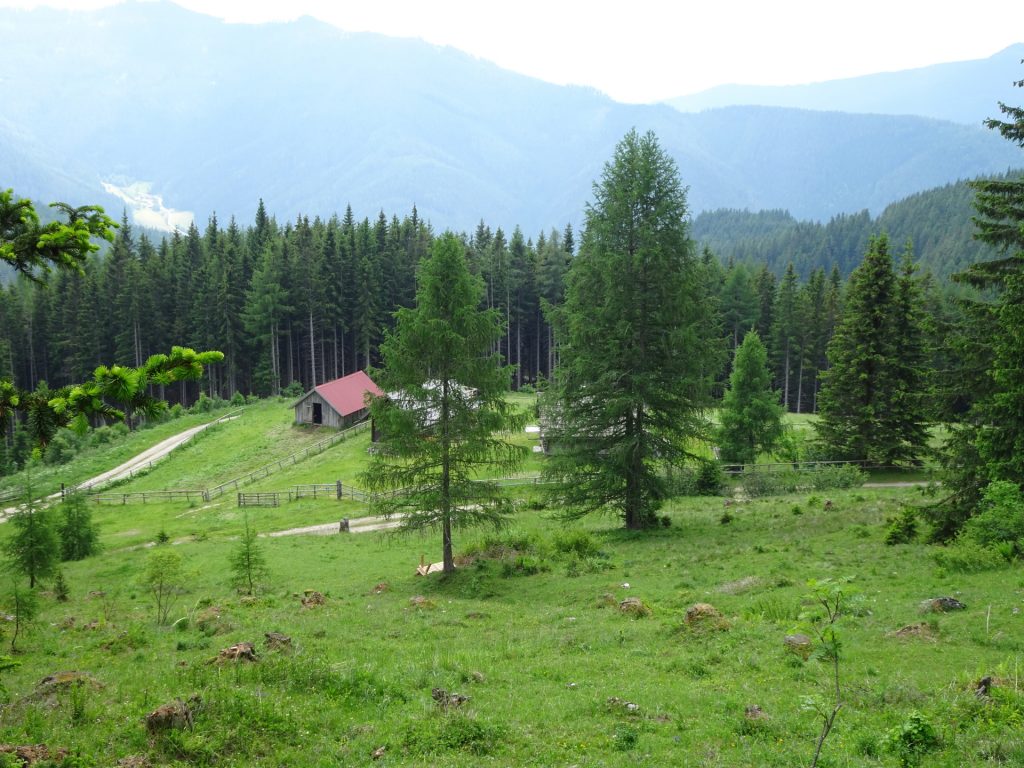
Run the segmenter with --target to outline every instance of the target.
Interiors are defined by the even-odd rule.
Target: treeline
[[[873,235],[884,231],[894,243],[912,241],[920,268],[943,279],[994,256],[992,249],[974,238],[975,229],[972,222],[974,191],[965,180],[916,194],[890,205],[876,219],[866,211],[836,216],[826,223],[799,221],[783,210],[753,212],[726,209],[702,213],[694,219],[693,236],[724,258],[757,265],[764,264],[779,277],[791,262],[800,278],[806,280],[815,269],[837,267],[844,278],[859,264]],[[996,177],[1000,179],[1015,178],[1020,174]]]
[[[233,219],[225,227],[213,216],[201,233],[196,226],[158,241],[134,229],[124,217],[113,244],[104,256],[89,259],[82,274],[59,272],[43,285],[23,279],[9,284],[0,296],[0,378],[11,378],[21,389],[33,389],[43,380],[53,388],[87,379],[98,365],[140,366],[152,354],[176,345],[222,350],[225,362],[210,369],[203,386],[210,396],[277,393],[290,385],[304,389],[378,362],[377,349],[396,309],[413,303],[416,267],[434,239],[431,229],[414,210],[402,219],[381,213],[375,221],[355,219],[351,210],[328,219],[301,217],[280,227],[260,203],[254,223],[243,229]],[[548,377],[554,364],[553,333],[542,307],[561,303],[564,276],[575,246],[571,227],[527,239],[517,227],[510,235],[481,223],[472,235],[462,235],[473,271],[484,280],[486,306],[500,308],[508,327],[496,350],[517,367],[516,386]],[[167,393],[173,399],[195,399],[199,389]]]
[[[195,226],[156,242],[123,219],[111,249],[86,263],[84,274],[60,271],[44,285],[21,280],[7,286],[0,302],[0,376],[29,391],[43,381],[53,388],[88,379],[98,365],[141,366],[150,355],[178,345],[223,351],[225,362],[210,367],[205,382],[175,388],[167,397],[187,405],[204,389],[208,395],[230,399],[235,393],[273,395],[290,385],[301,390],[379,362],[377,349],[396,309],[413,305],[416,267],[435,236],[417,213],[357,221],[350,210],[325,220],[302,217],[280,226],[261,204],[253,224],[242,229],[233,219],[225,227],[213,216],[201,233]],[[754,327],[767,345],[774,385],[790,412],[816,412],[819,373],[827,367],[826,348],[842,311],[843,281],[839,264],[813,269],[804,280],[793,262],[777,278],[772,265],[724,264],[706,247],[701,258],[714,311],[706,322],[720,330],[722,370],[716,378],[721,385],[728,377],[727,363],[746,330]],[[472,234],[462,234],[471,270],[485,282],[484,306],[500,309],[507,329],[496,350],[517,368],[513,386],[538,385],[549,379],[556,362],[555,334],[546,307],[561,305],[576,239],[570,226],[528,238],[516,227],[510,236],[481,222]],[[956,310],[944,287],[930,276],[919,277],[930,330],[939,335]]]

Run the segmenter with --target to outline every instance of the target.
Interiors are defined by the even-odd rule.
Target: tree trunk
[[[309,329],[311,384],[310,388],[314,388],[317,384],[316,369],[316,348],[314,328],[313,314],[311,310],[308,317]]]

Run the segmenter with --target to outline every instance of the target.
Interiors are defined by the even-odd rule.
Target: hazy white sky
[[[556,83],[590,85],[621,101],[646,102],[692,93],[721,83],[796,84],[989,56],[1024,37],[1024,1],[1009,0],[743,0],[397,0],[177,0],[180,5],[234,22],[284,21],[308,14],[350,31],[372,31],[395,36],[418,37],[437,44],[450,45],[513,70]],[[114,4],[118,0],[0,0],[0,6],[31,7],[39,5],[84,9]]]

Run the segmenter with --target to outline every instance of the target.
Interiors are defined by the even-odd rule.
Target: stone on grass
[[[634,597],[629,597],[619,602],[618,607],[620,612],[634,618],[641,618],[652,615],[651,609],[638,598]]]
[[[153,736],[173,730],[193,729],[195,715],[201,701],[198,696],[192,696],[186,702],[179,698],[152,711],[145,718],[145,725],[148,732]]]
[[[707,630],[725,630],[729,628],[729,623],[715,607],[708,603],[695,603],[686,609],[685,616],[686,627],[696,631]]]
[[[389,591],[390,590],[390,586],[388,582],[380,582],[373,587],[372,594],[379,595]]]
[[[955,598],[949,597],[938,597],[923,601],[920,605],[920,610],[925,613],[942,613],[966,609],[967,606]]]
[[[279,632],[267,632],[265,635],[265,644],[268,650],[279,650],[283,651],[292,649],[292,638]]]
[[[325,597],[321,592],[314,590],[305,590],[303,597],[301,599],[301,603],[304,608],[310,608],[325,605],[326,602]]]
[[[754,721],[759,720],[764,720],[768,718],[768,716],[759,705],[755,704],[745,706],[744,717],[748,720]]]
[[[813,642],[811,638],[804,634],[798,633],[784,636],[783,643],[786,649],[790,652],[801,657],[805,661],[809,658],[813,650]]]
[[[615,596],[611,593],[606,592],[598,597],[596,601],[596,607],[601,608],[617,606],[619,602]]]
[[[51,764],[61,762],[68,756],[68,749],[61,748],[51,751],[45,744],[25,745],[0,744],[0,755],[13,755],[19,761],[21,766],[31,766],[41,763]],[[10,764],[5,759],[4,764]]]
[[[211,659],[211,663],[219,663],[245,661],[252,662],[256,662],[258,659],[254,643],[248,642],[241,642],[221,650],[215,658]]]
[[[418,595],[411,597],[409,601],[411,606],[418,609],[431,609],[435,607],[434,602],[422,595]]]
[[[371,754],[371,758],[375,760],[379,759],[385,755],[387,747],[383,745],[374,750]]]
[[[936,641],[936,631],[931,625],[925,622],[920,622],[913,624],[907,625],[893,632],[889,632],[887,636],[898,639],[916,639]]]
[[[432,689],[432,697],[439,707],[446,711],[452,709],[460,707],[465,703],[469,701],[470,697],[454,692],[450,692],[442,688],[436,687]]]

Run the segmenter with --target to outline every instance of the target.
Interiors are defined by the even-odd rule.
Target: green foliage
[[[32,588],[26,589],[15,579],[5,602],[8,609],[13,618],[14,625],[10,645],[11,654],[17,652],[16,643],[18,638],[35,619],[39,610],[38,597]]]
[[[0,261],[10,265],[19,273],[35,281],[43,281],[51,268],[72,271],[81,271],[89,254],[99,250],[99,246],[93,242],[93,238],[113,240],[113,230],[117,226],[99,206],[84,206],[75,208],[63,203],[52,203],[50,207],[55,208],[67,218],[66,222],[57,221],[41,225],[31,200],[14,197],[13,189],[0,190]]]
[[[716,352],[706,322],[707,298],[701,282],[702,275],[686,225],[686,195],[676,167],[652,133],[641,136],[632,130],[619,143],[594,188],[594,202],[588,205],[582,243],[569,271],[566,301],[557,316],[561,363],[544,417],[548,439],[555,449],[545,465],[545,474],[556,483],[551,496],[570,518],[601,510],[620,515],[629,530],[657,526],[657,511],[667,494],[662,469],[665,464],[681,463],[687,441],[704,434],[708,378]]]
[[[811,470],[764,471],[753,469],[748,470],[739,476],[744,492],[751,497],[761,497],[813,490],[846,489],[862,485],[866,478],[866,474],[854,465],[843,465]]]
[[[26,576],[29,580],[30,588],[34,588],[39,581],[52,576],[56,568],[60,552],[60,542],[48,509],[37,507],[35,503],[30,501],[11,516],[7,523],[14,529],[13,533],[4,543],[3,547],[8,559],[8,566],[15,573]]]
[[[1002,569],[1007,566],[1007,560],[996,548],[989,546],[983,546],[973,541],[965,539],[961,539],[952,544],[935,550],[933,557],[937,565],[946,571],[956,573],[974,573]]]
[[[462,752],[477,756],[488,756],[510,736],[508,726],[488,722],[477,717],[461,713],[453,713],[445,715],[426,718],[406,731],[403,741],[403,746],[412,753],[423,755],[441,755],[452,752]]]
[[[918,531],[917,527],[918,513],[917,509],[910,507],[906,507],[890,522],[886,532],[885,541],[886,545],[894,545],[911,543],[917,537]]]
[[[485,524],[499,527],[514,508],[495,483],[480,478],[480,471],[511,473],[521,464],[524,450],[503,440],[502,433],[522,426],[523,419],[504,399],[512,373],[493,350],[502,335],[502,320],[496,311],[479,309],[483,285],[468,270],[464,244],[449,232],[433,242],[429,257],[421,263],[417,277],[416,308],[398,310],[395,331],[387,334],[380,348],[384,369],[375,373],[379,385],[389,396],[374,399],[370,408],[381,442],[362,478],[370,490],[396,492],[378,497],[374,508],[383,515],[402,514],[402,528],[407,531],[441,528],[444,572],[453,572],[452,528]]]
[[[58,602],[68,602],[70,595],[70,589],[65,579],[63,570],[57,569],[53,586],[53,592],[55,597]]]
[[[829,369],[822,374],[822,387],[819,397],[820,418],[814,427],[832,458],[840,460],[863,460],[884,465],[917,460],[926,444],[924,386],[917,352],[922,331],[913,300],[913,279],[908,273],[897,279],[886,236],[870,240],[865,259],[850,277],[842,318],[828,347]]]
[[[260,585],[269,575],[265,557],[257,536],[257,532],[250,524],[248,511],[244,515],[244,529],[238,544],[232,554],[230,563],[233,576],[233,584],[248,595],[252,595]]]
[[[184,573],[181,555],[173,549],[159,548],[149,554],[142,580],[142,585],[149,594],[154,603],[156,620],[159,625],[167,624],[170,612],[177,600],[184,590]]]
[[[920,712],[912,711],[905,721],[886,732],[884,739],[884,745],[887,751],[894,755],[902,768],[910,768],[919,764],[927,753],[936,749],[941,745],[936,729]]]
[[[294,399],[302,396],[305,392],[301,382],[297,380],[294,380],[281,390],[281,396],[287,399]]]
[[[759,453],[771,453],[783,433],[783,411],[778,394],[771,389],[771,379],[767,364],[767,351],[754,329],[744,335],[742,344],[736,349],[730,381],[719,412],[720,425],[716,434],[724,463],[754,463]]]
[[[87,499],[82,493],[71,493],[65,497],[59,508],[59,520],[57,530],[60,540],[60,560],[65,561],[81,560],[98,552],[99,542],[98,532],[93,522]]]
[[[1019,485],[1006,481],[995,481],[986,487],[977,513],[965,522],[962,533],[963,537],[982,546],[989,546],[999,543],[1009,543],[1024,547],[1024,496]]]

